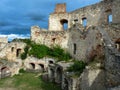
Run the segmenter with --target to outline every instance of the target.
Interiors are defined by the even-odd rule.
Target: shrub
[[[74,64],[69,67],[68,67],[67,71],[71,72],[75,72],[76,75],[80,75],[83,71],[85,68],[86,64],[82,61],[75,61]]]
[[[45,45],[41,44],[37,44],[31,41],[29,40],[31,39],[22,39],[20,40],[24,42],[28,45],[24,48],[24,53],[21,54],[21,59],[23,59],[23,60],[27,58],[27,54],[28,54],[40,59],[41,58],[45,57],[46,56],[54,57],[55,58],[59,61],[63,61],[61,60],[67,61],[71,59],[71,57],[69,53],[64,51],[60,46],[55,46],[51,48],[50,48]],[[29,49],[30,47],[30,51]]]
[[[49,47],[48,47],[44,45],[33,44],[32,43],[31,48],[29,52],[29,55],[33,55],[33,56],[38,58],[42,58],[48,55]]]
[[[20,73],[24,73],[27,72],[23,69],[20,69],[19,72]]]
[[[50,49],[48,54],[50,54],[48,55],[54,57],[58,59],[58,61],[63,61],[61,60],[68,61],[70,58],[71,60],[71,57],[69,53],[64,51],[60,46],[55,46],[51,49]]]
[[[21,55],[21,59],[23,60],[27,58],[28,50],[29,50],[29,46],[27,46],[24,48],[24,51]]]

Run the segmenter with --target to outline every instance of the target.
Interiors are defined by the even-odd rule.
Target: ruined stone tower
[[[69,21],[68,23],[69,17],[69,15],[66,11],[66,4],[65,3],[63,4],[57,4],[55,10],[51,15],[50,13],[49,20],[49,31],[62,31],[68,28],[69,27]],[[67,26],[64,25],[66,24]],[[67,25],[67,24],[68,24],[68,25]]]

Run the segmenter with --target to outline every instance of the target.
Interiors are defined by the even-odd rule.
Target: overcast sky
[[[66,3],[67,5],[67,10],[68,12],[83,7],[87,5],[90,5],[100,1],[101,0],[0,0],[0,36],[4,36],[8,35],[9,39],[11,39],[17,37],[28,37],[30,34],[30,27],[34,25],[37,25],[43,28],[48,28],[48,18],[50,13],[53,12],[55,7],[56,3]]]

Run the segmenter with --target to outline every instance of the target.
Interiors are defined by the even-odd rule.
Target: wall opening
[[[108,15],[108,22],[111,23],[112,23],[112,14]]]
[[[12,47],[11,50],[12,53],[14,51],[14,47]]]
[[[58,67],[56,70],[56,83],[61,83],[62,79],[62,68]]]
[[[54,70],[52,69],[50,69],[50,81],[53,82],[55,81]]]
[[[118,51],[120,52],[120,38],[116,40],[115,45]]]
[[[85,28],[87,25],[87,18],[83,17],[85,18],[82,18],[82,24]]]
[[[67,79],[65,77],[64,79],[64,90],[69,90],[69,84]]]
[[[53,64],[53,60],[52,62],[50,59],[49,64]]]
[[[40,68],[39,68],[43,73],[44,69],[44,65],[43,64],[39,64]]]
[[[55,43],[56,39],[57,38],[52,38],[52,42]]]
[[[112,23],[112,17],[113,19],[112,15],[112,11],[113,10],[109,9],[105,11],[107,16],[107,21],[108,23]]]
[[[21,49],[17,49],[16,56],[19,57],[21,53]]]
[[[68,20],[64,19],[63,19],[61,20],[60,21],[60,22],[62,26],[62,30],[67,30],[68,28]]]
[[[76,54],[76,52],[77,46],[75,42],[73,45],[74,48],[73,53]]]
[[[2,67],[1,70],[1,78],[7,77],[11,75],[11,74],[10,70],[6,67]]]
[[[74,19],[74,22],[75,24],[78,23],[78,19]]]
[[[30,69],[35,69],[35,64],[34,63],[30,63]]]

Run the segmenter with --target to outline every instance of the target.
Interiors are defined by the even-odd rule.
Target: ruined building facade
[[[104,70],[98,69],[94,70],[87,68],[86,69],[79,79],[80,83],[79,84],[76,82],[76,85],[80,86],[78,89],[72,87],[77,87],[75,84],[74,79],[73,82],[69,81],[67,82],[68,88],[65,90],[102,90],[111,89],[120,85],[120,33],[120,17],[119,19],[120,13],[120,0],[102,0],[101,2],[88,6],[69,12],[66,11],[66,4],[57,4],[55,9],[53,13],[50,14],[49,19],[49,26],[48,30],[46,30],[42,29],[37,26],[33,26],[31,29],[31,40],[35,41],[35,42],[40,44],[44,44],[50,47],[54,45],[60,45],[61,47],[66,49],[71,55],[71,56],[77,60],[81,60],[87,62],[88,64],[93,60],[98,60],[100,64],[100,67],[104,68]],[[51,78],[56,78],[56,70],[58,69],[55,69],[56,65],[54,66],[50,66],[50,73],[52,73]],[[63,78],[66,74],[60,69],[61,73],[63,73]],[[59,66],[65,67],[59,64],[58,65]],[[92,78],[92,76],[93,75],[96,77]],[[63,84],[62,83],[63,88],[65,84]],[[64,83],[64,79],[63,82]]]
[[[81,61],[81,60],[87,63],[88,64],[83,72],[80,77],[75,78],[70,75],[74,73],[70,73],[65,70],[74,63],[71,62],[57,62],[57,64],[53,58],[51,58],[45,57],[41,59],[38,59],[34,57],[30,56],[29,56],[23,62],[19,57],[22,52],[24,52],[24,47],[26,46],[24,43],[18,42],[7,43],[7,39],[5,37],[4,39],[4,43],[1,38],[0,41],[0,58],[5,59],[14,63],[10,64],[10,65],[3,61],[1,61],[1,68],[0,66],[1,71],[5,72],[9,74],[8,68],[12,66],[12,70],[10,70],[11,72],[15,74],[18,69],[22,67],[27,70],[40,71],[45,71],[49,74],[48,75],[43,77],[48,77],[48,81],[54,82],[60,85],[63,90],[120,90],[120,17],[119,19],[120,13],[120,0],[102,0],[101,2],[88,6],[69,12],[66,11],[66,4],[57,4],[53,13],[50,14],[49,19],[49,26],[48,30],[40,28],[39,26],[35,26],[31,27],[31,40],[39,44],[43,44],[48,46],[51,47],[57,45],[61,46],[63,48],[70,53],[70,54],[73,58],[74,59]],[[5,65],[9,65],[7,67],[3,66]]]

